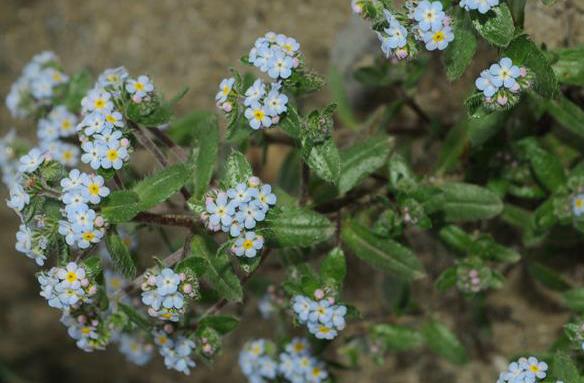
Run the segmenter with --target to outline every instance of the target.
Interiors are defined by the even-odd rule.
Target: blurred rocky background
[[[349,98],[360,104],[358,89],[351,84],[349,72],[361,63],[371,62],[380,51],[366,23],[351,15],[349,0],[119,0],[114,2],[93,0],[0,0],[0,99],[4,98],[25,63],[40,50],[53,50],[59,55],[68,74],[87,67],[97,74],[106,68],[123,65],[132,73],[149,73],[160,89],[171,95],[186,85],[190,90],[178,107],[178,114],[197,109],[213,109],[217,84],[249,49],[257,37],[272,29],[299,39],[308,64],[325,75],[334,64],[348,80]],[[115,348],[99,353],[85,353],[78,350],[58,320],[59,316],[38,294],[38,287],[33,275],[37,270],[34,264],[14,251],[14,237],[18,224],[12,212],[2,206],[0,214],[0,381],[23,382],[244,382],[236,362],[239,348],[250,337],[270,336],[270,325],[260,321],[253,300],[242,309],[242,326],[226,338],[224,353],[213,366],[199,366],[188,378],[165,370],[159,358],[145,368],[128,364]],[[555,339],[568,315],[552,305],[533,305],[521,290],[519,273],[512,275],[504,290],[490,294],[489,305],[493,310],[492,334],[480,334],[466,328],[465,317],[457,314],[469,308],[448,305],[448,296],[435,310],[440,319],[451,325],[472,352],[473,362],[463,367],[450,365],[427,352],[405,354],[390,358],[380,369],[365,362],[363,370],[344,372],[339,382],[493,382],[506,360],[522,350],[542,351]],[[526,29],[537,42],[545,41],[551,47],[584,43],[584,0],[558,0],[553,7],[544,7],[539,0],[527,0]],[[446,80],[437,57],[432,58],[432,68],[420,81],[417,102],[430,114],[449,121],[462,113],[460,105],[480,69],[487,64],[478,57],[468,76],[453,84]],[[371,293],[371,281],[367,267],[352,260],[350,264],[351,278],[346,289],[353,291],[347,299],[363,310],[382,304],[386,296]],[[34,129],[29,124],[13,121],[3,104],[0,108],[0,130],[4,132],[14,126],[24,136],[32,136]],[[440,256],[440,251],[424,245],[423,236],[415,247],[423,259]],[[439,300],[426,285],[416,292],[420,305]],[[147,255],[158,255],[153,241],[144,240],[142,246]],[[327,95],[320,95],[315,101],[324,100]]]

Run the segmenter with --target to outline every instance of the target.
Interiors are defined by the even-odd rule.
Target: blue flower
[[[235,186],[237,187],[227,190],[227,196],[235,202],[237,206],[249,202],[252,196],[251,192],[253,189],[248,188],[245,183],[240,183]]]
[[[257,130],[263,127],[269,127],[272,125],[272,121],[266,108],[257,102],[250,105],[250,107],[245,110],[245,116],[249,121],[251,129]]]
[[[338,332],[332,328],[321,323],[309,323],[308,326],[309,331],[318,339],[332,340],[337,336]]]
[[[423,34],[425,46],[427,50],[432,51],[437,49],[439,50],[443,50],[447,47],[450,42],[454,40],[454,35],[451,28],[448,26],[444,26],[439,29],[433,30],[427,32]]]
[[[94,175],[88,175],[83,179],[84,192],[86,199],[90,202],[94,204],[98,204],[101,200],[101,199],[109,195],[110,191],[104,184],[104,178],[100,176]]]
[[[272,187],[268,184],[264,184],[261,188],[257,189],[251,189],[250,193],[251,197],[255,198],[255,200],[263,210],[267,210],[270,205],[275,205],[277,201],[276,195],[272,191]]]
[[[258,251],[262,249],[264,244],[264,240],[262,236],[258,236],[253,232],[246,232],[244,236],[240,237],[236,240],[232,250],[234,254],[240,257],[243,256],[250,258],[256,257]]]
[[[177,292],[163,296],[163,300],[162,303],[163,307],[167,309],[171,309],[175,308],[178,309],[182,309],[184,306],[184,297],[181,293]]]
[[[269,64],[268,75],[273,78],[276,79],[280,78],[285,79],[291,76],[294,65],[293,59],[282,51],[276,51],[273,57],[269,60]]]
[[[210,215],[209,220],[210,224],[215,226],[220,225],[230,226],[233,220],[234,210],[234,204],[228,201],[227,193],[219,192],[215,200],[216,201],[207,201],[206,208],[207,212],[212,215]]]
[[[308,317],[311,311],[311,307],[314,302],[310,298],[301,295],[297,295],[292,298],[292,307],[297,316],[298,320],[302,323],[308,322]]]
[[[418,23],[419,28],[423,31],[438,30],[442,27],[445,14],[443,11],[443,7],[441,2],[435,1],[431,3],[425,0],[418,4],[414,12],[414,18]]]
[[[156,278],[156,285],[158,289],[158,293],[163,296],[175,293],[177,291],[179,283],[180,283],[180,279],[179,275],[169,268],[164,268]]]
[[[235,83],[235,79],[234,77],[222,80],[219,86],[219,92],[217,93],[215,98],[216,102],[220,103],[224,103],[227,99],[231,92]]]
[[[331,319],[331,321],[333,325],[336,329],[340,331],[344,329],[346,325],[345,317],[347,313],[347,309],[346,306],[339,305],[333,307],[333,311]]]
[[[308,318],[309,322],[319,322],[328,326],[332,325],[330,322],[333,315],[333,310],[329,301],[325,299],[318,302],[313,302],[311,305],[311,311]]]
[[[245,95],[246,97],[244,101],[244,106],[250,106],[259,102],[260,99],[264,96],[266,91],[265,88],[265,84],[258,78],[251,87],[246,90]]]
[[[475,84],[478,90],[482,91],[486,98],[491,98],[500,88],[500,81],[492,76],[489,70],[482,70],[480,77],[476,79]]]
[[[101,164],[101,158],[106,149],[105,145],[88,141],[82,144],[82,148],[84,153],[81,157],[81,161],[84,163],[89,164],[91,168],[96,170],[100,168]]]
[[[286,95],[279,93],[277,89],[272,88],[268,94],[264,102],[266,110],[270,116],[274,117],[279,115],[287,111],[288,98]]]
[[[516,80],[521,74],[519,67],[515,66],[509,58],[506,57],[501,59],[499,63],[494,64],[488,69],[493,78],[502,83],[505,88],[511,89],[515,88],[517,83]]]
[[[236,215],[237,221],[241,223],[247,229],[252,229],[256,226],[256,222],[262,222],[265,218],[265,212],[257,202],[253,201],[247,204],[243,204],[239,206],[239,210]]]

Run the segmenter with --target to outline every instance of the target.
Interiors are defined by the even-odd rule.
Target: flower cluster
[[[309,344],[307,340],[302,338],[294,338],[291,342],[286,345],[283,352],[279,354],[279,360],[277,363],[271,355],[275,353],[275,347],[272,343],[262,339],[251,341],[246,344],[240,354],[239,359],[240,367],[250,382],[263,382],[267,379],[269,380],[276,379],[279,375],[286,381],[294,383],[319,383],[327,380],[329,375],[323,362],[312,356]]]
[[[142,292],[142,302],[149,307],[148,311],[149,315],[163,320],[167,320],[175,322],[179,321],[186,308],[186,299],[192,299],[197,295],[198,285],[197,281],[192,275],[185,273],[177,273],[169,268],[160,269],[156,268],[146,272],[144,281],[141,286]]]
[[[577,194],[577,195],[573,197],[573,201],[572,202],[573,208],[572,208],[574,216],[577,217],[581,217],[584,213],[584,194]]]
[[[2,181],[9,189],[20,181],[20,176],[18,171],[19,163],[19,143],[17,139],[15,131],[12,128],[4,137],[0,138],[0,170],[2,173]]]
[[[507,370],[501,373],[496,383],[532,383],[545,378],[548,365],[544,362],[533,357],[525,358],[523,357],[518,360],[509,364]]]
[[[272,78],[276,80],[281,79],[287,79],[292,75],[292,71],[300,66],[301,62],[300,53],[300,44],[293,38],[272,32],[268,32],[265,36],[257,39],[249,54],[248,60],[261,71],[268,74]]]
[[[64,267],[54,267],[47,271],[40,272],[37,278],[41,287],[41,294],[48,302],[49,306],[60,309],[66,312],[79,307],[82,303],[91,303],[91,298],[96,292],[96,285],[89,280],[85,267],[74,262],[70,262]]]
[[[76,340],[77,347],[86,352],[90,352],[96,350],[104,350],[111,340],[111,333],[108,328],[106,321],[101,319],[98,314],[97,310],[94,309],[87,312],[73,313],[64,313],[61,319],[61,323],[67,327],[67,331],[70,337]]]
[[[314,294],[315,300],[303,295],[297,295],[292,298],[292,308],[296,315],[296,319],[302,324],[306,325],[310,333],[319,339],[333,340],[338,334],[338,331],[342,330],[346,327],[345,317],[347,313],[347,308],[343,305],[336,305],[333,297],[325,297],[323,291],[319,289]]]
[[[135,334],[127,334],[125,333],[120,335],[119,344],[119,351],[125,356],[127,360],[139,366],[144,366],[152,359],[154,346],[150,343],[143,337]]]
[[[130,142],[126,136],[127,125],[122,112],[128,102],[140,103],[151,95],[154,89],[153,84],[147,76],[141,76],[136,80],[130,78],[125,68],[120,67],[106,70],[99,76],[98,80],[94,86],[81,101],[83,117],[82,121],[77,125],[83,153],[81,160],[96,170],[101,168],[119,170],[129,158]]]
[[[460,262],[457,266],[457,280],[456,284],[458,289],[464,293],[475,294],[488,288],[492,277],[492,273],[488,266],[487,266],[477,258],[473,258],[471,257]]]
[[[76,246],[81,249],[85,249],[98,242],[102,239],[105,231],[105,222],[102,216],[90,207],[89,204],[96,205],[100,203],[101,199],[109,195],[110,191],[104,184],[104,179],[100,176],[91,174],[83,173],[76,169],[72,169],[67,177],[62,179],[60,183],[63,193],[61,199],[65,206],[63,215],[66,219],[59,222],[59,233],[64,236],[68,245],[72,246]]]
[[[163,330],[161,331],[155,331],[153,335],[155,343],[159,346],[159,353],[164,358],[164,362],[166,367],[188,375],[190,374],[190,369],[197,366],[191,356],[196,347],[195,342],[188,338],[182,335],[176,335],[171,337]]]
[[[226,191],[212,191],[206,198],[205,212],[202,214],[202,218],[209,229],[213,231],[222,231],[230,234],[230,236],[236,238],[230,250],[238,257],[254,258],[264,245],[264,238],[253,231],[258,223],[264,221],[268,210],[275,205],[277,199],[269,184],[264,184],[256,177],[250,177],[246,183],[241,183]]]
[[[489,69],[482,71],[479,78],[475,81],[476,88],[483,94],[486,107],[493,109],[506,108],[515,104],[519,99],[520,92],[527,89],[531,86],[531,76],[527,69],[528,68],[515,66],[510,58],[504,57],[497,63],[491,65]]]
[[[383,7],[381,3],[373,2],[369,0],[358,0],[352,2],[352,7],[355,12],[366,18],[372,17],[377,35],[381,43],[381,48],[386,57],[394,61],[399,61],[414,57],[418,50],[418,42],[422,42],[428,51],[443,50],[454,40],[454,34],[451,27],[451,18],[443,10],[442,2],[436,1],[426,1],[410,0],[405,3],[406,12],[394,12]],[[363,12],[365,8],[374,10],[380,17],[374,17],[370,14]]]
[[[477,10],[479,13],[484,14],[491,10],[493,8],[499,5],[499,0],[461,0],[459,4],[461,7],[468,11]]]
[[[64,165],[64,166],[73,167],[77,165],[79,158],[80,151],[77,145],[61,141],[60,139],[70,137],[76,135],[77,116],[69,111],[65,105],[58,105],[51,110],[46,117],[39,120],[37,134],[39,142],[39,148],[47,152],[50,157]]]
[[[34,56],[30,62],[25,66],[19,79],[13,84],[9,93],[6,99],[6,104],[13,117],[18,118],[24,118],[32,115],[38,111],[42,106],[50,105],[52,99],[55,95],[57,88],[68,82],[68,76],[61,71],[58,58],[53,52],[45,51]]]

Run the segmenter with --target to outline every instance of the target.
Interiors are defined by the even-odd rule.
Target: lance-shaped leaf
[[[329,137],[324,143],[314,144],[304,142],[302,148],[302,155],[306,163],[313,172],[325,181],[335,184],[338,182],[341,171],[341,160],[339,152],[333,139]]]
[[[578,312],[584,312],[584,288],[577,288],[566,291],[563,295],[564,301],[567,306],[572,310]]]
[[[198,323],[198,327],[208,327],[213,329],[219,333],[219,334],[224,335],[230,332],[237,327],[239,323],[238,319],[232,316],[224,315],[218,315],[214,316],[208,316],[202,319]]]
[[[510,10],[506,3],[502,3],[498,6],[491,9],[493,10],[485,14],[473,13],[473,24],[478,33],[490,43],[500,47],[506,47],[512,40],[515,32],[515,28],[512,15]]]
[[[247,183],[248,179],[253,175],[252,167],[246,158],[245,155],[237,151],[233,151],[226,161],[224,169],[225,171],[222,181],[223,186],[226,188],[230,188],[235,187],[239,183]]]
[[[447,183],[440,186],[441,193],[438,194],[429,199],[424,205],[426,212],[431,213],[441,212],[447,222],[451,222],[470,221],[493,218],[502,212],[503,204],[501,200],[497,194],[485,188],[473,184],[457,183]]]
[[[343,194],[350,190],[358,184],[369,175],[385,164],[393,146],[393,140],[388,137],[381,136],[368,139],[355,145],[348,149],[341,151],[340,155],[342,164],[340,178],[338,184],[339,193]]]
[[[572,382],[577,383],[582,381],[580,377],[578,369],[576,365],[572,359],[566,354],[563,352],[559,351],[554,355],[551,372],[553,377],[557,382],[561,381],[566,382]]]
[[[193,198],[198,199],[202,198],[206,192],[212,177],[217,157],[219,146],[219,128],[216,116],[212,114],[191,126],[191,130],[194,137],[198,144],[193,151],[194,169],[194,189]]]
[[[530,162],[531,168],[538,181],[547,189],[551,192],[553,192],[559,187],[565,184],[567,180],[563,165],[558,158],[541,147],[535,138],[530,137],[520,141],[518,144],[519,148],[523,150]]]
[[[294,138],[300,138],[300,132],[302,128],[302,120],[297,111],[295,107],[289,104],[287,112],[284,118],[280,121],[279,126],[285,133]]]
[[[584,86],[584,46],[562,49],[552,52],[556,55],[556,60],[552,65],[553,70],[560,83],[571,85],[580,86]]]
[[[377,236],[365,227],[354,221],[347,221],[343,224],[342,231],[342,241],[360,258],[375,268],[385,272],[391,273],[404,279],[409,280],[416,279],[424,276],[422,265],[413,252],[408,248],[397,242],[390,239],[381,238]]]
[[[152,326],[149,320],[141,313],[137,311],[134,307],[121,303],[118,304],[122,312],[124,312],[130,321],[140,328],[148,333],[152,330]]]
[[[112,224],[122,223],[130,221],[138,214],[140,210],[138,206],[139,201],[139,197],[135,192],[129,191],[113,191],[102,204],[101,209],[101,213],[108,222]]]
[[[118,235],[112,231],[106,237],[106,245],[113,262],[114,270],[122,274],[129,279],[134,279],[136,272],[136,265],[127,247]]]
[[[557,96],[559,90],[558,83],[547,55],[526,35],[520,35],[515,37],[504,52],[504,55],[510,58],[515,65],[524,65],[535,74],[535,79],[534,90],[543,97],[550,98]]]
[[[425,341],[430,349],[437,354],[456,364],[465,364],[468,360],[467,353],[464,347],[455,335],[443,324],[437,321],[431,321],[423,327],[422,331]]]
[[[190,167],[185,164],[177,164],[168,167],[153,175],[142,180],[133,187],[133,191],[137,194],[139,199],[138,206],[139,211],[147,210],[167,200],[174,194],[180,190],[190,177]]]
[[[550,100],[546,102],[547,111],[552,115],[554,119],[558,122],[567,130],[584,139],[584,111],[579,106],[563,96],[562,96],[555,100]]]
[[[324,216],[306,208],[286,207],[270,209],[266,219],[266,228],[264,232],[267,239],[271,241],[275,246],[282,247],[307,247],[326,240],[332,236],[334,232],[334,228],[331,222]]]
[[[399,352],[411,350],[416,348],[423,344],[424,340],[423,336],[417,331],[404,326],[385,324],[379,324],[372,327],[369,333],[369,336],[372,340],[377,341],[384,345],[387,350]]]
[[[229,255],[223,248],[216,249],[216,246],[212,240],[199,236],[195,236],[192,241],[191,249],[193,257],[200,258],[203,265],[205,279],[207,279],[220,296],[230,301],[234,301],[238,302],[242,300],[243,296],[243,292],[242,287],[238,278],[233,271]]]
[[[460,12],[454,25],[454,40],[449,44],[444,56],[444,64],[446,68],[447,77],[451,80],[455,80],[461,77],[464,72],[471,62],[477,47],[477,41],[471,25],[468,21],[468,12]]]
[[[320,266],[320,278],[323,284],[326,286],[330,285],[336,289],[340,289],[346,276],[347,269],[345,257],[343,250],[337,247],[330,251],[328,255],[325,257]]]

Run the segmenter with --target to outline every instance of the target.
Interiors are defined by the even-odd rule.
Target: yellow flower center
[[[171,313],[165,313],[160,316],[164,319],[169,319],[173,316],[172,315]]]
[[[224,86],[222,91],[223,93],[223,95],[227,96],[230,92],[230,88],[228,86]]]
[[[294,347],[295,352],[299,353],[305,350],[303,349],[305,348],[303,343],[298,342],[298,343],[295,344]]]
[[[83,327],[82,326],[81,331],[84,335],[86,335],[90,334],[91,330],[91,328],[89,327]]]
[[[58,72],[54,72],[52,77],[53,81],[57,82],[61,81],[62,77],[60,73]]]
[[[63,152],[63,159],[66,161],[70,161],[73,157],[73,153],[71,151],[67,150]]]
[[[575,201],[575,207],[579,209],[584,207],[584,199],[578,198]]]
[[[118,151],[115,149],[109,149],[106,154],[106,158],[110,161],[114,161],[118,159],[119,155],[118,156]]]
[[[248,250],[252,248],[253,246],[253,242],[251,240],[247,239],[243,242],[243,245],[242,245],[244,249]]]
[[[72,271],[71,271],[67,273],[66,278],[65,278],[67,282],[71,283],[76,281],[78,278],[76,273]]]
[[[164,345],[168,342],[168,338],[165,336],[159,336],[158,338],[158,342],[160,345]]]
[[[92,232],[91,232],[87,231],[89,232],[85,232],[82,234],[82,238],[87,241],[91,241],[95,238],[95,234]]]
[[[98,195],[100,189],[98,184],[94,183],[93,183],[88,186],[88,190],[91,195]]]
[[[531,365],[529,368],[531,372],[535,372],[533,373],[539,372],[540,369],[539,368],[537,365]]]
[[[69,130],[72,128],[72,124],[70,120],[63,120],[61,126],[62,130],[68,131]]]
[[[100,99],[96,99],[94,103],[95,109],[103,109],[105,107],[106,103],[107,102],[103,99],[99,98]]]
[[[504,79],[508,79],[506,78],[510,77],[510,75],[509,71],[505,69],[504,69],[500,72],[500,76]]]
[[[441,31],[437,31],[433,36],[432,38],[434,42],[441,42],[445,40],[445,36],[444,32]]]
[[[106,121],[113,124],[113,123],[117,122],[117,120],[112,114],[108,114],[105,119],[106,119]]]
[[[137,91],[141,91],[145,88],[144,84],[140,82],[136,82],[134,85],[134,86]]]
[[[115,83],[119,81],[119,76],[114,74],[112,74],[107,77],[108,82]]]
[[[254,111],[254,115],[255,119],[259,120],[263,120],[265,116],[264,110],[258,109]]]

